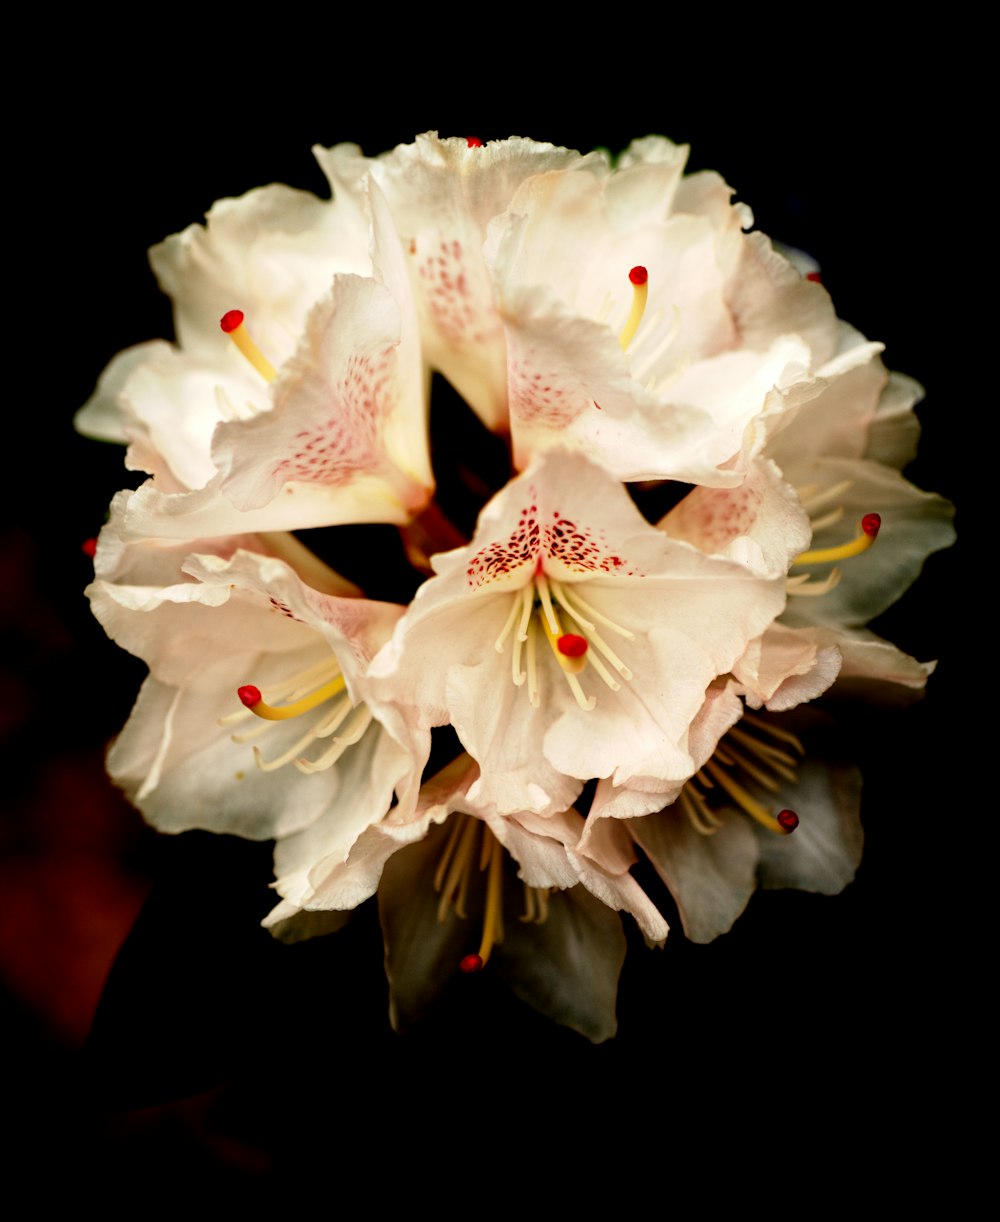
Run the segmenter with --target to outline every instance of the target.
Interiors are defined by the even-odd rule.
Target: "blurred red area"
[[[0,539],[0,746],[4,767],[3,811],[0,828],[0,977],[13,1003],[29,1016],[43,1039],[78,1048],[87,1034],[108,971],[148,892],[149,882],[138,860],[145,831],[140,818],[109,783],[104,770],[100,699],[84,694],[92,685],[81,657],[82,646],[59,605],[41,584],[40,545],[25,531],[9,530]]]

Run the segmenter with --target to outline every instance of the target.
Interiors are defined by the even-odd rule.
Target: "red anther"
[[[465,974],[471,974],[482,970],[484,963],[480,955],[476,953],[466,954],[460,961],[459,966],[460,971]]]
[[[245,685],[238,688],[237,694],[242,703],[248,708],[252,708],[261,702],[262,698],[261,692],[256,686],[250,685]]]
[[[822,284],[822,279],[820,273],[817,271],[811,271],[807,273],[805,278],[813,283]]]
[[[483,147],[483,143],[482,140],[474,136],[467,136],[467,148],[474,148]]]
[[[647,270],[644,266],[638,265],[629,270],[629,278],[632,284],[636,286],[640,286],[646,283],[648,279],[648,274]]]
[[[776,820],[781,828],[788,833],[793,832],[798,826],[800,821],[798,815],[793,811],[789,809],[784,809],[776,816]]]
[[[85,555],[91,558],[95,557],[97,546],[97,539],[92,537],[84,540],[81,545],[81,549]]]
[[[230,333],[238,328],[244,322],[244,313],[238,309],[234,309],[226,312],[222,317],[220,321],[220,326],[223,332]]]
[[[877,513],[868,513],[861,519],[861,528],[864,534],[874,539],[878,535],[881,525],[881,516]]]
[[[557,649],[563,656],[576,658],[585,655],[589,647],[588,641],[583,637],[576,634],[568,633],[560,636],[556,642]]]

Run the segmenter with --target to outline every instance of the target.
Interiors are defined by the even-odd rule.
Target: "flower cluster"
[[[915,579],[927,554],[951,543],[950,506],[901,476],[915,449],[917,384],[884,368],[880,348],[839,320],[815,270],[798,254],[777,251],[715,173],[683,174],[687,150],[658,136],[636,141],[616,160],[517,138],[490,144],[429,134],[372,160],[350,144],[317,151],[332,199],[273,185],[215,205],[207,218],[152,250],[152,267],[174,306],[176,342],[153,341],[118,354],[76,420],[84,434],[127,444],[126,465],[150,478],[115,498],[96,550],[91,606],[113,640],[147,662],[150,674],[108,759],[110,773],[154,827],[173,833],[195,827],[275,842],[276,905],[265,924],[289,942],[339,927],[348,911],[378,894],[395,1025],[420,1016],[455,972],[503,969],[524,1001],[597,1041],[613,1034],[626,911],[652,945],[668,936],[665,916],[630,871],[644,857],[671,893],[687,936],[707,942],[732,926],[757,885],[838,893],[860,860],[859,776],[843,749],[828,693],[864,700],[920,693],[931,670],[865,627]],[[375,601],[315,554],[333,556],[356,523],[400,532],[416,580],[395,602]],[[506,473],[491,483],[479,459],[488,446],[505,454]]]

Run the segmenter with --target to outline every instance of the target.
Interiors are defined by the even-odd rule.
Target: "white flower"
[[[94,612],[114,640],[145,660],[151,669],[131,716],[108,756],[110,774],[155,827],[172,833],[196,827],[257,839],[284,838],[329,817],[336,823],[339,851],[345,856],[359,833],[388,810],[395,790],[404,809],[415,800],[428,743],[372,694],[366,676],[367,663],[388,636],[403,608],[365,600],[289,536],[203,540],[179,546],[123,543],[120,530],[129,494],[121,494],[98,544],[96,580],[88,590]],[[278,879],[279,890],[294,888],[294,880]]]
[[[819,371],[811,394],[793,397],[773,410],[747,440],[742,461],[748,474],[738,489],[696,488],[659,524],[672,537],[686,540],[708,553],[748,562],[758,572],[772,574],[786,562],[789,566],[789,602],[781,623],[818,647],[839,649],[844,658],[844,675],[921,690],[932,667],[915,662],[863,627],[896,601],[915,580],[928,554],[953,542],[952,507],[942,497],[919,490],[900,474],[899,468],[913,456],[919,427],[911,409],[922,391],[913,380],[887,372],[880,358],[881,345],[865,342],[857,333],[842,325],[838,353]],[[876,536],[863,537],[861,522],[877,514]],[[792,514],[806,514],[807,533],[789,527]]]
[[[784,607],[783,581],[760,579],[738,565],[709,558],[683,544],[675,544],[643,520],[619,484],[583,457],[554,451],[529,472],[512,482],[485,509],[470,547],[434,557],[435,576],[423,586],[370,673],[389,699],[411,706],[421,725],[451,724],[483,772],[470,796],[502,813],[559,811],[572,804],[586,779],[602,776],[654,791],[681,784],[694,770],[687,739],[708,685],[729,668]]]
[[[128,465],[149,471],[154,477],[131,502],[123,529],[129,537],[189,538],[360,521],[404,522],[425,503],[433,485],[427,449],[424,392],[416,318],[401,249],[376,188],[370,190],[370,224],[350,201],[339,207],[277,186],[214,207],[205,229],[195,226],[153,250],[154,267],[174,300],[178,347],[159,342],[128,350],[112,361],[92,399],[78,415],[78,428],[92,435],[130,442]]]
[[[314,150],[337,199],[356,198],[372,178],[383,192],[405,250],[419,316],[424,359],[429,366],[442,372],[489,427],[504,432],[509,430],[504,332],[482,250],[489,222],[505,210],[519,185],[533,176],[558,170],[577,171],[603,164],[603,158],[517,137],[484,145],[472,138],[440,138],[432,131],[375,159],[364,158],[354,144]]]
[[[313,883],[308,910],[281,903],[265,922],[284,941],[309,935],[328,911],[353,906],[378,888],[393,1025],[400,1030],[427,1012],[443,987],[461,971],[499,970],[526,1003],[598,1042],[614,1034],[617,983],[626,945],[616,910],[629,910],[650,942],[661,943],[669,931],[665,921],[628,871],[636,857],[620,824],[606,822],[600,864],[578,850],[584,819],[573,809],[544,818],[526,813],[501,815],[469,798],[480,770],[465,754],[422,787],[417,808],[408,814],[397,808],[361,834],[346,861],[314,854],[308,874]],[[277,858],[305,845],[308,835],[284,841]]]
[[[553,445],[580,449],[622,479],[673,478],[718,486],[740,483],[739,459],[745,431],[773,399],[806,381],[832,354],[836,340],[835,320],[826,291],[805,279],[761,235],[742,232],[752,219],[747,207],[731,205],[729,188],[713,173],[681,177],[688,150],[651,137],[633,144],[615,166],[590,173],[552,173],[525,181],[504,214],[491,224],[486,252],[506,333],[511,427],[518,466]]]
[[[686,935],[695,942],[709,942],[732,927],[757,887],[791,888],[831,895],[839,893],[851,881],[860,862],[863,838],[859,814],[861,777],[833,720],[806,706],[780,718],[745,714],[731,685],[711,693],[704,716],[712,731],[702,736],[704,748],[699,775],[684,787],[678,800],[660,812],[626,821],[627,831],[649,859],[675,898]],[[591,818],[599,819],[607,792],[598,792]],[[739,720],[718,742],[715,737],[726,722]]]

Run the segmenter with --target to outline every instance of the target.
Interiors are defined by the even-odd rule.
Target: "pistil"
[[[707,792],[719,786],[742,811],[768,830],[784,836],[793,832],[799,826],[799,816],[787,808],[773,813],[749,791],[743,780],[747,780],[774,794],[780,791],[782,782],[798,784],[797,758],[805,752],[797,737],[747,712],[741,724],[731,729],[720,741],[713,755],[699,772],[682,788],[679,804],[692,827],[701,835],[712,836],[722,826],[723,820],[707,800]]]
[[[277,376],[276,371],[254,342],[245,324],[243,311],[234,308],[222,316],[220,323],[221,330],[227,334],[242,354],[267,382],[273,382]]]
[[[598,628],[598,623],[627,640],[634,640],[634,634],[600,613],[578,594],[575,585],[561,583],[547,577],[540,564],[531,582],[516,594],[494,646],[502,654],[508,638],[513,636],[511,655],[512,682],[519,687],[527,682],[529,701],[533,707],[540,707],[541,696],[538,680],[536,635],[540,627],[563,676],[581,709],[588,712],[596,706],[596,697],[586,695],[578,677],[590,666],[611,691],[621,690],[619,679],[630,680],[634,674],[610,645]],[[559,612],[563,611],[580,631],[565,631]],[[522,668],[522,649],[526,663]]]
[[[633,298],[631,310],[625,325],[619,336],[620,348],[625,352],[634,337],[642,320],[645,310],[648,292],[648,272],[644,266],[638,265],[629,270],[629,279],[633,288]]]
[[[255,762],[261,771],[272,772],[290,763],[305,774],[326,770],[336,762],[347,748],[359,741],[372,721],[372,715],[365,704],[353,705],[345,689],[345,680],[333,656],[328,658],[269,688],[273,700],[288,699],[286,704],[274,704],[265,701],[259,688],[252,684],[243,685],[237,692],[244,709],[220,719],[220,726],[233,726],[252,717],[259,719],[257,728],[230,735],[235,743],[246,743],[263,733],[270,723],[296,719],[315,711],[316,715],[305,723],[308,728],[284,751],[272,759],[265,759],[258,746],[253,747]],[[333,737],[333,741],[316,759],[308,760],[301,755],[314,741]]]
[[[802,553],[793,561],[794,565],[826,563],[849,559],[859,555],[871,547],[878,535],[881,525],[880,515],[876,513],[866,513],[861,520],[860,527],[861,533],[853,540],[840,546],[808,550]]]
[[[503,902],[504,848],[488,826],[472,816],[457,814],[435,873],[433,885],[440,896],[437,913],[438,923],[444,923],[452,910],[459,919],[467,919],[466,904],[475,874],[486,873],[481,938],[478,950],[461,957],[458,967],[462,973],[469,974],[482,970],[489,961],[494,947],[504,939]],[[525,886],[525,911],[520,920],[543,924],[548,917],[548,889]]]

